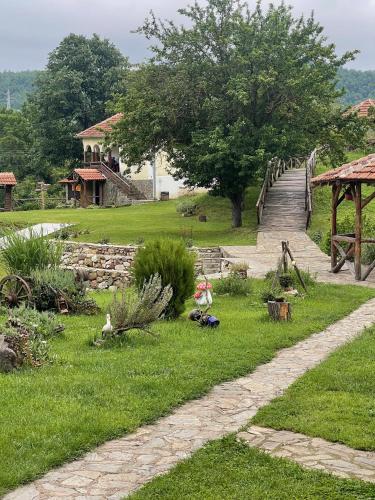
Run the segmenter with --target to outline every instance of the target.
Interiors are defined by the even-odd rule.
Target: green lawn
[[[245,499],[258,500],[322,499],[336,500],[349,499],[373,499],[375,495],[375,486],[364,482],[339,479],[317,471],[308,471],[287,460],[274,458],[244,444],[236,442],[232,435],[224,439],[212,442],[194,454],[192,458],[183,462],[177,466],[169,473],[155,479],[132,496],[131,500],[153,500],[157,499],[170,500],[203,500],[241,500]]]
[[[60,209],[5,213],[0,214],[0,224],[9,224],[13,223],[27,225],[42,222],[60,222],[76,224],[78,230],[88,230],[89,234],[83,234],[77,239],[81,241],[98,242],[104,238],[108,238],[111,243],[124,244],[135,243],[140,237],[147,241],[162,236],[177,238],[192,239],[195,246],[236,245],[251,245],[256,243],[256,213],[255,206],[258,194],[258,188],[249,188],[246,199],[246,209],[244,213],[243,228],[231,229],[231,209],[229,200],[205,195],[197,196],[200,213],[206,214],[208,219],[207,223],[199,222],[197,216],[184,218],[176,212],[176,200],[165,202],[155,202],[127,207],[103,209]]]
[[[135,333],[125,345],[108,349],[91,347],[88,340],[100,331],[104,323],[105,305],[112,296],[104,291],[95,295],[103,307],[103,313],[93,317],[79,316],[63,318],[66,325],[65,337],[51,341],[56,363],[37,369],[23,370],[10,375],[0,375],[1,408],[0,431],[0,495],[21,483],[34,478],[54,466],[80,455],[103,441],[122,435],[169,412],[173,408],[187,400],[199,397],[216,384],[250,373],[257,365],[269,361],[279,349],[291,345],[344,316],[374,295],[375,291],[357,287],[340,287],[329,285],[316,285],[306,299],[295,299],[293,323],[276,324],[268,320],[265,307],[258,303],[256,293],[246,298],[215,297],[213,312],[219,317],[222,323],[218,330],[200,329],[197,325],[182,318],[178,321],[158,323],[154,329],[160,333],[159,339]],[[262,284],[254,280],[253,287],[257,290]]]
[[[259,411],[253,420],[257,424],[277,429],[286,429],[324,438],[330,441],[341,442],[353,448],[375,451],[375,328],[365,333],[358,339],[335,352],[328,360],[309,372],[289,388],[285,395],[275,400],[271,404]]]
[[[330,230],[331,210],[331,199],[332,191],[330,186],[325,186],[323,187],[315,187],[313,193],[313,205],[314,209],[311,226],[309,230],[310,237],[315,235],[313,234],[320,232],[324,233]],[[338,215],[339,219],[343,217],[347,214],[351,214],[353,218],[353,228],[355,211],[354,203],[349,201],[343,201],[338,210]],[[358,151],[348,153],[348,162],[349,162],[367,155],[367,153]],[[375,200],[364,209],[364,213],[371,217],[375,217]],[[315,175],[318,175],[332,168],[319,163]],[[373,187],[367,187],[363,186],[363,197],[373,192]]]

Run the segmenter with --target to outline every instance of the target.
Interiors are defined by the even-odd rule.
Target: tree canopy
[[[80,35],[71,34],[65,38],[56,49],[51,52],[46,69],[40,74],[35,83],[35,90],[26,105],[26,111],[32,123],[37,135],[38,146],[42,156],[55,165],[61,165],[66,161],[73,161],[81,158],[81,145],[75,137],[76,133],[106,118],[106,103],[119,88],[128,67],[127,60],[113,44],[94,35],[91,39]]]
[[[271,158],[308,154],[317,144],[338,143],[342,140],[341,131],[346,129],[351,118],[343,118],[338,108],[332,107],[340,94],[336,87],[337,70],[354,57],[354,53],[347,53],[340,57],[336,55],[334,45],[328,44],[322,33],[324,29],[312,18],[294,18],[292,9],[284,4],[263,10],[260,1],[253,12],[236,0],[209,0],[205,6],[195,5],[178,11],[188,19],[184,26],[177,26],[173,21],[160,21],[152,14],[138,31],[154,42],[152,58],[129,76],[126,93],[119,101],[118,110],[124,112],[124,118],[114,132],[114,138],[123,148],[123,155],[128,164],[140,164],[152,158],[158,150],[166,151],[174,167],[174,176],[185,179],[188,185],[208,188],[214,194],[226,196],[231,200],[233,209],[233,226],[240,226],[245,191]]]

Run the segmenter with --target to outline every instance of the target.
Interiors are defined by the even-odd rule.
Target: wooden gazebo
[[[102,172],[95,168],[77,168],[70,174],[68,178],[63,179],[58,183],[65,185],[66,189],[66,200],[73,199],[75,203],[79,200],[80,207],[85,208],[92,204],[103,205],[104,201],[104,197],[103,186],[107,179]]]
[[[12,172],[0,172],[0,186],[3,190],[3,207],[0,207],[0,210],[9,211],[13,210],[12,191],[13,187],[17,184],[15,176]]]
[[[362,244],[375,244],[375,238],[362,238],[362,211],[375,197],[375,153],[365,157],[324,173],[312,179],[312,186],[332,185],[332,191],[331,245],[331,269],[333,273],[338,273],[346,263],[357,281],[365,281],[375,267],[375,261],[368,266],[362,266],[361,261],[361,248]],[[346,199],[353,201],[355,205],[355,217],[354,232],[349,234],[337,234],[337,213],[339,205]],[[373,187],[374,191],[365,198],[362,197],[362,185],[367,185]],[[354,267],[351,261],[354,256]],[[343,244],[346,244],[344,249]]]

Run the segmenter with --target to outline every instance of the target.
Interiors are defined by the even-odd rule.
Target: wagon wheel
[[[19,276],[15,275],[8,275],[0,281],[0,304],[11,308],[19,306],[22,303],[29,305],[32,299],[32,295],[30,287],[28,283],[24,279]]]

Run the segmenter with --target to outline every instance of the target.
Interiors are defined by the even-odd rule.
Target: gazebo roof
[[[347,183],[355,182],[370,183],[375,184],[375,154],[371,154],[367,156],[351,162],[352,163],[345,164],[338,168],[330,170],[312,179],[311,184],[315,186],[328,184],[332,184],[336,182]]]
[[[13,173],[11,172],[1,172],[0,175],[0,185],[7,186],[14,186],[17,184],[16,179]]]
[[[73,184],[77,182],[77,176],[84,181],[106,181],[107,178],[105,176],[101,171],[95,168],[78,168],[73,170],[73,171],[68,178],[65,178],[59,181],[60,184]]]

